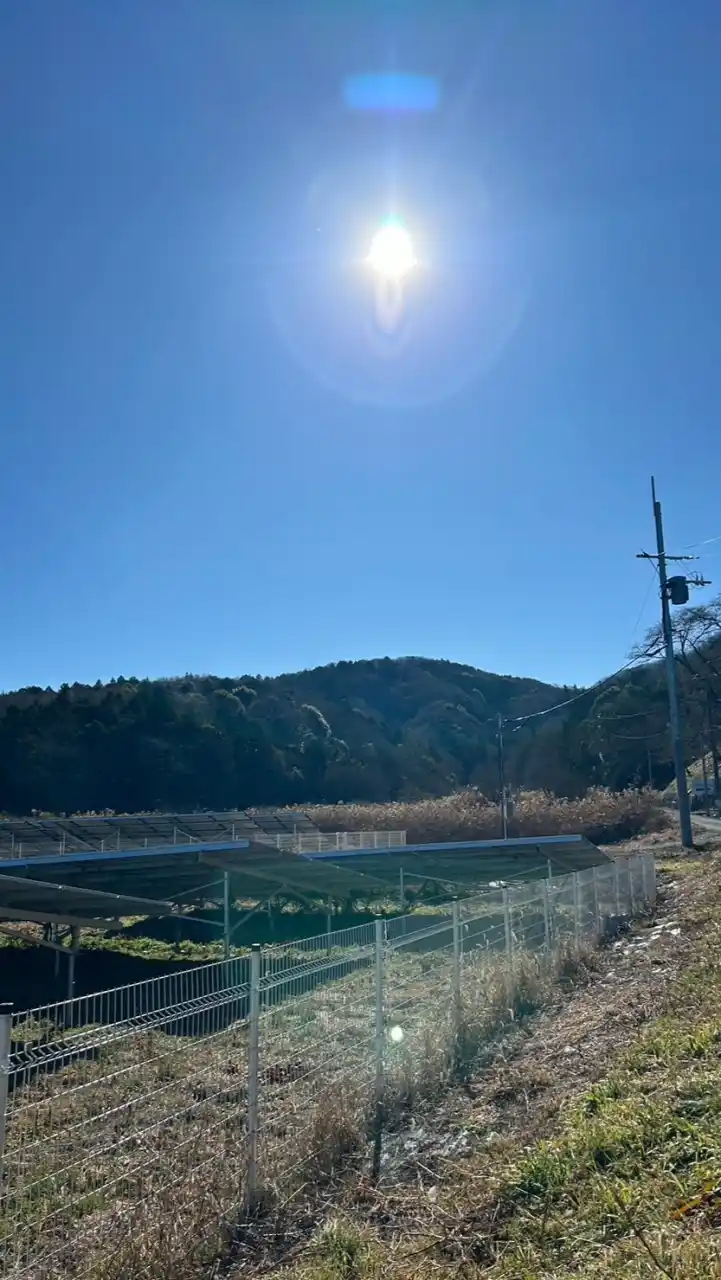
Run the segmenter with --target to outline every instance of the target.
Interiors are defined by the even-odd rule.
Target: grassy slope
[[[701,859],[666,863],[658,914],[664,929],[640,931],[630,945],[611,950],[590,986],[538,1020],[511,1062],[501,1061],[437,1118],[435,1141],[427,1139],[394,1167],[385,1186],[350,1194],[341,1213],[332,1214],[286,1275],[293,1280],[371,1280],[383,1276],[423,1280],[482,1275],[492,1280],[607,1280],[621,1276],[636,1280],[665,1275],[680,1280],[721,1278],[721,895],[721,854],[717,848]]]

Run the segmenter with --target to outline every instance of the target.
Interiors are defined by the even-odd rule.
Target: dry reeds
[[[584,835],[595,843],[608,843],[629,838],[664,825],[664,810],[661,795],[648,790],[616,793],[603,788],[594,788],[578,799],[559,798],[542,791],[520,792],[508,823],[510,836],[572,834]],[[443,798],[383,804],[349,804],[313,806],[306,811],[321,831],[405,830],[409,842],[497,838],[499,834],[499,808],[474,791],[463,791]]]

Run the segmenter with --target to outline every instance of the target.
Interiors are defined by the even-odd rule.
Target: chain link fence
[[[381,1162],[383,1129],[400,1125],[419,1102],[428,1103],[473,1063],[501,1025],[538,1007],[548,986],[618,922],[647,910],[656,899],[653,855],[641,855],[564,877],[501,885],[429,913],[419,912],[252,953],[180,974],[0,1018],[0,1096],[2,1171],[0,1214],[0,1278],[29,1279],[199,1276],[230,1244],[242,1214],[286,1202],[304,1185],[318,1184],[349,1162]]]

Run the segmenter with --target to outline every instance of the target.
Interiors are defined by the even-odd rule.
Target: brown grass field
[[[299,1229],[277,1268],[268,1255],[255,1267],[250,1259],[233,1276],[270,1276],[278,1280],[572,1280],[720,1280],[721,1260],[721,840],[703,837],[694,855],[667,846],[661,863],[657,912],[602,950],[585,981],[549,998],[520,1032],[499,1044],[492,1059],[461,1089],[449,1090],[412,1140],[399,1143],[379,1185],[343,1186],[314,1225]]]
[[[520,792],[509,820],[509,836],[583,834],[595,843],[605,844],[632,838],[642,832],[658,829],[666,825],[668,812],[659,793],[648,790],[617,793],[597,787],[579,799],[564,799],[539,791]],[[307,813],[322,831],[406,830],[408,843],[499,838],[499,808],[474,791],[463,791],[443,798],[383,804],[344,804],[309,807]]]

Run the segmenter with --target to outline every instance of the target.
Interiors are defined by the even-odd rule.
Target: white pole
[[[580,892],[579,873],[574,873],[572,879],[573,896],[574,918],[574,930],[576,943],[578,944],[580,940],[581,928],[581,907]]]
[[[407,908],[406,903],[404,870],[401,866],[399,873],[399,885],[400,907],[402,917],[402,924],[401,929],[404,936],[407,932],[407,920],[406,916]]]
[[[549,888],[548,881],[544,880],[542,883],[542,894],[544,922],[544,937],[546,950],[550,952],[551,944],[550,911],[549,902]]]
[[[642,887],[643,905],[645,909],[649,904],[649,896],[647,884],[647,868],[645,856],[640,855],[641,872],[642,880]]]
[[[230,874],[226,870],[223,875],[224,883],[224,959],[227,961],[230,955]]]
[[[601,937],[601,920],[599,892],[597,873],[597,866],[592,867],[592,880],[593,902],[595,929],[597,936]]]
[[[384,1062],[384,922],[378,917],[375,922],[375,1021],[374,1038],[375,1060],[375,1088],[376,1100],[379,1101],[383,1090]]]
[[[650,904],[655,910],[656,902],[656,866],[654,854],[650,853],[645,857],[647,858],[650,884]]]
[[[375,1015],[374,1038],[375,1077],[374,1084],[375,1106],[375,1126],[372,1165],[372,1178],[377,1181],[380,1173],[383,1120],[384,1059],[384,1037],[385,1031],[384,1008],[384,923],[379,917],[375,922]]]
[[[510,895],[507,887],[503,889],[503,900],[505,943],[506,956],[510,967],[513,961],[513,941],[511,912]]]
[[[9,1085],[12,1027],[12,1004],[3,1002],[0,1006],[0,1174],[2,1174],[7,1122],[7,1105]]]
[[[618,858],[614,858],[614,883],[615,905],[616,916],[619,920],[622,915],[620,884],[620,875]]]
[[[258,1188],[258,1128],[259,1050],[260,990],[261,954],[259,944],[254,944],[251,953],[250,980],[248,1069],[247,1104],[247,1178],[246,1201],[248,1212],[253,1213],[257,1202]]]
[[[460,1026],[461,1018],[461,966],[462,944],[460,910],[459,902],[455,899],[452,904],[453,936],[453,993],[457,1032]]]
[[[76,925],[72,925],[70,933],[70,946],[68,952],[67,995],[67,1001],[73,1000],[75,995],[75,961],[80,939],[80,928]],[[72,1010],[68,1010],[69,1017],[72,1019]]]

